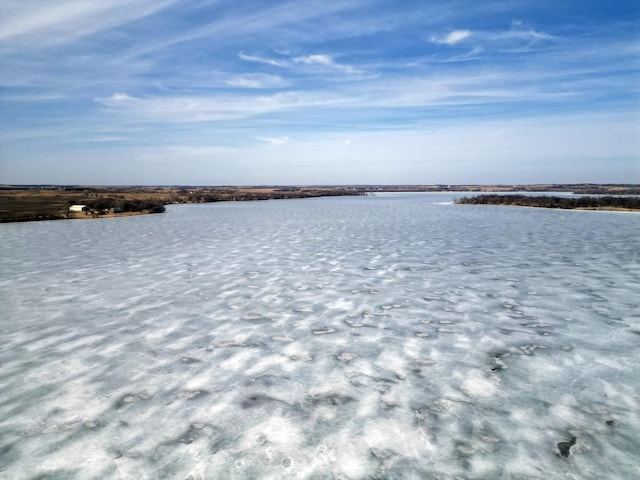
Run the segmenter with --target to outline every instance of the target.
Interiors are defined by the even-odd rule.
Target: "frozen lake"
[[[375,196],[171,206],[163,215],[84,221],[63,221],[0,225],[0,479],[281,479],[640,479],[640,214],[453,205],[449,194],[391,194]]]

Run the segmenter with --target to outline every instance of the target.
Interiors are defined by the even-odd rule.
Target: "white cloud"
[[[130,96],[124,93],[117,93],[108,97],[97,97],[93,100],[109,108],[110,112],[117,113],[135,121],[145,121],[155,123],[175,123],[215,121],[253,117],[268,113],[341,104],[345,102],[345,98],[331,94],[320,95],[316,92],[295,92],[281,92],[270,95],[225,95],[195,96],[137,97]]]
[[[257,63],[262,63],[274,66],[281,67],[286,67],[290,64],[287,61],[283,60],[264,57],[259,56],[255,55],[248,55],[241,52],[238,55],[239,58],[245,61]]]
[[[267,143],[272,146],[276,146],[285,145],[289,143],[290,143],[291,139],[287,136],[282,136],[284,137],[257,137],[258,140],[262,142]]]
[[[431,37],[430,42],[450,46],[456,45],[472,37],[478,43],[491,47],[507,48],[522,47],[523,42],[528,46],[540,41],[548,41],[557,38],[547,33],[538,31],[532,28],[526,28],[522,22],[513,22],[510,29],[498,31],[484,31],[478,30],[473,32],[469,30],[454,30],[445,35],[435,36]],[[481,47],[476,46],[473,50],[477,53]]]
[[[293,59],[295,63],[312,64],[318,64],[325,65],[329,66],[333,64],[333,60],[330,56],[321,54],[315,54],[317,55],[312,55],[297,57]]]
[[[311,55],[294,57],[293,62],[297,64],[312,65],[318,65],[327,68],[331,70],[350,74],[361,73],[361,71],[349,65],[338,63],[330,55],[322,54],[313,54]]]
[[[267,88],[277,88],[285,86],[289,83],[282,78],[281,76],[257,73],[250,73],[241,75],[234,76],[225,81],[226,84],[233,87],[258,89]]]
[[[521,22],[516,21],[512,23],[511,27],[507,30],[491,31],[478,31],[474,32],[474,38],[480,43],[485,45],[487,50],[510,51],[508,52],[521,51],[529,51],[531,47],[539,42],[556,40],[558,38],[546,32],[538,31],[532,28],[528,28]]]
[[[513,40],[511,39],[527,41],[550,40],[554,39],[554,36],[544,32],[540,32],[533,29],[526,29],[518,27],[509,30],[492,34],[488,36],[495,40]]]
[[[222,2],[209,0],[194,3],[196,8],[215,9],[218,4],[236,5],[238,8],[221,5],[223,11],[213,15],[209,14],[202,19],[205,23],[199,24],[188,29],[178,29],[174,32],[165,30],[164,26],[158,27],[157,34],[146,41],[132,45],[130,49],[130,55],[137,58],[144,57],[157,52],[162,52],[184,43],[210,42],[213,38],[217,44],[240,41],[244,45],[253,42],[257,44],[274,44],[292,41],[291,32],[297,37],[301,35],[299,27],[314,19],[343,13],[357,8],[362,4],[361,0],[342,0],[338,2],[286,0],[269,2],[260,2],[252,8],[247,8],[244,2]],[[242,60],[270,64],[276,66],[287,66],[287,62],[276,59],[241,53],[239,55]],[[323,29],[306,29],[306,33],[312,33],[313,38],[323,38],[328,33]],[[163,0],[177,3],[187,11],[191,8],[176,0]],[[148,2],[155,0],[132,0]],[[116,0],[127,2],[131,0]]]
[[[115,106],[124,105],[132,102],[136,100],[135,98],[128,95],[124,93],[114,93],[111,97],[103,98],[96,98],[97,101],[104,104],[108,106]]]
[[[9,39],[28,36],[34,37],[36,43],[45,44],[62,42],[128,23],[150,15],[171,5],[177,0],[111,0],[107,2],[96,2],[80,0],[4,0],[0,4],[0,39]]]
[[[432,37],[431,41],[435,43],[451,45],[454,45],[471,36],[472,32],[468,30],[454,30],[447,34],[442,36],[436,37]]]
[[[255,117],[270,113],[303,112],[313,108],[315,121],[330,121],[339,115],[343,118],[360,118],[364,115],[371,120],[376,109],[390,109],[439,106],[476,106],[485,108],[491,105],[503,105],[535,100],[555,102],[569,96],[574,98],[581,93],[577,84],[567,91],[563,80],[557,84],[545,69],[537,71],[532,68],[525,82],[520,73],[496,70],[469,72],[465,76],[434,74],[411,78],[401,77],[394,79],[382,77],[352,84],[342,84],[340,89],[326,88],[304,91],[282,91],[266,94],[250,93],[254,89],[280,86],[282,80],[277,76],[257,74],[235,77],[227,81],[228,85],[250,90],[240,91],[229,90],[209,95],[132,96],[121,91],[110,96],[94,98],[96,102],[106,107],[108,112],[119,114],[125,119],[155,123],[218,121]],[[321,56],[314,59],[307,59],[313,65],[331,63],[330,57]],[[289,121],[296,121],[292,116]]]
[[[254,55],[248,55],[241,51],[238,55],[240,59],[249,62],[260,63],[283,68],[290,68],[295,65],[304,66],[308,66],[312,68],[320,68],[331,71],[349,74],[355,74],[362,73],[360,70],[352,66],[336,62],[331,55],[323,54],[314,54],[284,58],[279,59]]]

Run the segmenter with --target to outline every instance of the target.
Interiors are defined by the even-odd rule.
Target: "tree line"
[[[107,211],[113,209],[122,212],[133,212],[148,211],[151,213],[161,213],[165,211],[165,206],[161,201],[154,199],[127,199],[108,197],[95,197],[82,202],[69,202],[72,203],[81,203],[85,204],[91,209],[97,211]]]
[[[640,197],[634,196],[613,196],[607,195],[595,197],[591,196],[572,197],[564,196],[535,196],[486,194],[469,197],[463,197],[456,200],[457,204],[490,205],[510,205],[566,209],[589,208],[614,208],[640,210]]]

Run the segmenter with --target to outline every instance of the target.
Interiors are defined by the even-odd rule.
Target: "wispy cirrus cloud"
[[[469,30],[453,30],[447,34],[438,36],[431,37],[431,41],[434,43],[450,45],[454,45],[466,39],[472,35],[472,32]]]
[[[94,33],[107,30],[149,16],[174,4],[177,0],[112,0],[108,2],[95,2],[79,0],[4,0],[0,5],[0,40],[25,39],[30,42],[45,44],[65,42]]]
[[[246,118],[253,117],[269,113],[317,107],[323,107],[345,103],[345,98],[331,94],[320,96],[313,92],[302,92],[293,91],[264,95],[225,95],[221,94],[205,96],[165,96],[139,97],[131,96],[125,93],[116,93],[108,97],[96,97],[94,101],[108,108],[110,112],[122,115],[127,119],[134,121],[144,121],[158,123],[167,123],[204,122]]]
[[[430,42],[435,44],[451,46],[470,46],[471,50],[465,55],[457,55],[452,61],[468,60],[470,58],[476,58],[484,53],[507,52],[513,52],[518,51],[522,52],[534,50],[537,45],[556,40],[557,36],[526,26],[522,21],[513,21],[509,29],[495,30],[454,30],[444,34],[431,36]]]
[[[248,0],[247,2],[237,2],[232,8],[227,8],[223,2],[199,2],[195,8],[200,8],[208,14],[201,17],[204,21],[198,21],[187,29],[180,29],[176,32],[170,32],[159,38],[132,46],[128,54],[130,58],[138,58],[169,50],[177,50],[202,43],[209,45],[212,38],[217,42],[223,42],[227,45],[241,46],[246,44],[246,38],[250,36],[255,44],[276,43],[281,34],[289,42],[291,36],[299,35],[298,30],[303,29],[318,19],[337,18],[362,6],[365,0],[345,0],[338,2],[326,2],[314,0],[301,1],[293,0],[266,2]],[[244,60],[262,63],[269,63],[265,58],[249,54],[243,54]],[[216,8],[219,4],[223,7],[221,13],[217,13]],[[273,65],[278,66],[276,59]],[[315,35],[322,36],[322,32]]]
[[[478,40],[489,51],[512,53],[518,52],[523,53],[534,51],[540,48],[544,48],[556,41],[560,40],[558,37],[543,31],[539,31],[534,28],[526,26],[523,22],[512,22],[511,28],[504,30],[479,32]]]
[[[236,75],[232,76],[225,81],[225,84],[232,87],[256,89],[279,88],[286,86],[290,83],[280,76],[260,73],[248,73],[246,74]]]
[[[492,38],[505,39],[509,39],[511,38],[527,40],[551,40],[556,37],[546,32],[537,31],[535,28],[529,27],[523,21],[517,20],[512,22],[510,29],[494,33]]]
[[[550,80],[546,72],[530,72],[526,82],[515,72],[470,72],[465,76],[433,74],[409,79],[405,77],[395,78],[380,77],[355,84],[348,84],[337,90],[326,86],[315,90],[284,91],[267,94],[247,94],[247,90],[219,92],[213,94],[196,96],[172,95],[134,96],[124,93],[115,93],[106,97],[98,97],[94,100],[104,107],[106,112],[117,116],[125,121],[160,123],[179,123],[222,122],[235,119],[254,119],[267,114],[277,114],[281,116],[306,115],[312,110],[314,120],[330,125],[338,117],[349,121],[365,115],[371,122],[379,118],[404,117],[401,109],[427,108],[437,110],[445,107],[476,108],[498,105],[503,109],[518,109],[530,102],[557,102],[570,96],[576,97],[580,92],[575,89],[567,90],[564,78],[559,83],[541,86],[540,79]],[[423,115],[430,115],[427,110]]]
[[[287,60],[277,59],[256,55],[252,55],[246,54],[242,51],[237,55],[240,59],[248,62],[259,63],[265,64],[278,67],[286,67],[290,65],[290,64]]]
[[[277,67],[286,68],[290,69],[300,65],[312,69],[316,72],[320,71],[329,72],[351,74],[358,74],[363,73],[363,71],[351,65],[337,62],[332,55],[326,54],[313,54],[294,56],[287,53],[281,53],[281,58],[275,58],[256,55],[248,55],[241,51],[238,56],[240,59],[249,62],[260,63]]]
[[[253,145],[237,157],[271,153],[275,165],[281,153],[305,158],[304,149],[318,149],[317,158],[328,158],[333,147],[368,155],[397,157],[392,147],[395,136],[411,130],[420,139],[425,126],[447,125],[438,137],[456,143],[455,137],[472,123],[518,119],[565,118],[569,112],[577,122],[582,112],[598,118],[637,110],[639,93],[637,29],[624,2],[603,2],[589,11],[547,0],[533,8],[522,2],[429,2],[290,0],[259,1],[200,0],[186,3],[175,0],[114,0],[108,3],[79,0],[6,0],[0,2],[0,135],[4,157],[43,158],[61,145],[83,147],[82,158],[92,149],[120,148],[133,153],[140,144],[174,154],[171,145],[195,146],[179,151],[204,160],[229,151],[217,147]],[[361,131],[378,142],[373,152],[359,150],[362,141],[354,132]],[[462,125],[454,136],[445,135],[456,125]],[[323,148],[323,139],[330,136],[334,143]],[[557,128],[566,132],[569,127],[559,120]],[[343,139],[354,139],[347,149]],[[418,165],[422,150],[413,159]],[[317,142],[304,142],[315,135]]]
[[[266,143],[272,146],[279,146],[288,144],[291,142],[291,138],[287,136],[282,136],[280,137],[257,137],[257,139],[261,142]]]
[[[294,63],[322,67],[332,71],[353,74],[362,73],[362,71],[349,65],[336,62],[331,55],[323,54],[312,54],[310,55],[295,57],[292,59]]]

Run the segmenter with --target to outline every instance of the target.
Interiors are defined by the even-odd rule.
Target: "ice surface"
[[[640,214],[453,205],[449,194],[399,195],[173,206],[163,215],[84,221],[63,221],[0,225],[0,479],[40,478],[207,479],[221,478],[618,479],[640,478],[640,418]]]

